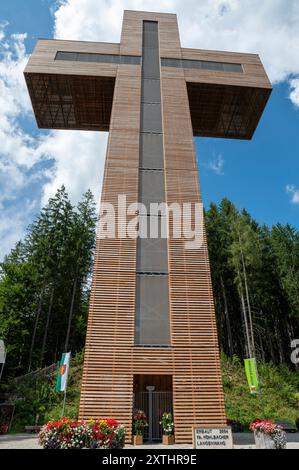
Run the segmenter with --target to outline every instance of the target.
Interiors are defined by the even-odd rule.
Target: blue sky
[[[299,205],[291,202],[291,194],[286,191],[286,186],[292,184],[299,187],[299,112],[288,98],[288,87],[285,83],[274,86],[271,96],[258,127],[251,141],[246,141],[219,139],[196,139],[197,159],[199,166],[202,191],[205,205],[212,201],[219,202],[224,196],[229,198],[240,208],[245,207],[258,222],[270,225],[277,223],[289,223],[299,228]],[[218,173],[204,166],[210,161],[216,161],[220,155],[224,160],[223,169]]]
[[[159,10],[177,13],[181,37],[182,46],[259,53],[274,86],[272,94],[254,137],[249,141],[201,138],[195,140],[203,198],[206,206],[212,201],[219,202],[224,197],[231,199],[240,209],[245,207],[260,224],[289,223],[299,228],[299,145],[298,141],[299,119],[299,1],[288,0],[289,8],[286,12],[284,0],[265,0],[262,4],[257,0],[184,0],[163,0]],[[62,38],[118,42],[122,16],[122,7],[129,9],[157,10],[155,2],[147,0],[124,1],[108,0],[12,0],[0,3],[0,108],[2,112],[0,119],[0,235],[1,239],[0,258],[24,235],[25,229],[46,201],[63,182],[66,186],[74,203],[80,199],[81,194],[90,187],[99,198],[107,135],[93,133],[40,131],[36,127],[22,75],[22,71],[37,38]]]

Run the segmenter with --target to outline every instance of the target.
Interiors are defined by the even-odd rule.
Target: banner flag
[[[70,360],[71,352],[66,352],[68,353],[63,353],[61,359],[59,366],[57,381],[56,386],[56,391],[60,392],[61,391],[65,391],[66,389],[67,380],[68,376]]]
[[[244,360],[245,366],[245,370],[248,383],[250,390],[251,393],[254,394],[258,392],[259,388],[258,374],[257,370],[256,359],[254,358],[249,358]]]

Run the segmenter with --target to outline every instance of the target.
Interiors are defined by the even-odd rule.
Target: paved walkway
[[[37,435],[27,434],[7,434],[9,435],[0,436],[0,450],[5,449],[41,449],[38,443]],[[234,446],[235,449],[255,449],[254,441],[254,437],[252,433],[239,433],[233,434]],[[177,444],[172,446],[165,446],[160,443],[155,444],[147,444],[140,446],[125,445],[127,449],[136,449],[140,448],[145,449],[169,449],[167,450],[176,449],[191,449],[192,445],[181,445]],[[287,433],[287,441],[288,439],[287,447],[289,449],[299,449],[299,433]]]
[[[43,449],[38,443],[38,439],[36,435],[28,434],[9,434],[0,436],[0,450],[5,449]]]

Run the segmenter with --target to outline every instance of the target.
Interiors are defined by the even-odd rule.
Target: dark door
[[[168,391],[144,391],[140,392],[135,392],[134,397],[134,409],[140,409],[144,411],[147,417],[148,426],[145,430],[144,436],[144,440],[153,441],[158,441],[162,439],[162,428],[160,424],[161,419],[163,412],[173,412],[172,399],[172,392]]]

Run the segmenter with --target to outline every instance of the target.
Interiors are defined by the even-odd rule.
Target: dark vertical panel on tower
[[[143,26],[141,104],[140,141],[139,180],[139,201],[146,206],[148,216],[141,222],[147,224],[147,236],[149,236],[149,229],[150,219],[156,218],[159,228],[166,220],[161,214],[153,215],[150,211],[150,203],[165,203],[165,196],[162,121],[161,104],[160,77],[158,22],[144,21]],[[158,238],[139,238],[137,242],[137,258],[136,269],[137,273],[136,288],[135,344],[143,345],[166,345],[170,342],[169,319],[169,302],[168,273],[167,244],[166,239],[161,237],[161,229]]]

